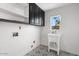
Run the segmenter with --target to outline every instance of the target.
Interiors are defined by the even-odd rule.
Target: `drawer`
[[[58,42],[60,37],[57,35],[48,35],[48,39],[49,43],[50,41],[54,42]]]
[[[48,40],[50,42],[58,42],[59,40],[60,39],[56,39],[53,38]]]

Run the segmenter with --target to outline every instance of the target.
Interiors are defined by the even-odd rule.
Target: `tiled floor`
[[[56,52],[52,50],[49,52],[48,53],[48,48],[45,46],[41,46],[43,45],[39,46],[24,56],[57,56]],[[63,51],[60,51],[60,56],[77,56]]]

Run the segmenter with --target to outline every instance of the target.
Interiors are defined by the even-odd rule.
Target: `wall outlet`
[[[35,41],[32,42],[35,43]]]
[[[21,30],[21,26],[19,26],[19,30]]]
[[[18,36],[18,32],[13,32],[13,37],[17,37]]]

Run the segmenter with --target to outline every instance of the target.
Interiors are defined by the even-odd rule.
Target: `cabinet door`
[[[35,23],[35,19],[34,21],[35,17],[34,5],[33,3],[29,3],[29,22],[30,24],[34,24]]]
[[[36,7],[35,8],[35,25],[39,25],[39,26],[43,25],[44,14],[43,16],[44,13],[38,6]]]
[[[44,19],[45,15],[44,17],[44,11],[40,9],[39,14],[39,20],[40,18],[39,23],[41,26],[44,26],[44,21],[45,23]]]
[[[35,5],[35,25],[38,25],[38,7],[39,6]]]
[[[29,3],[29,20],[30,24],[41,26],[44,26],[44,11],[35,4],[33,3]]]
[[[41,15],[41,9],[39,7],[38,14],[38,25],[41,25],[41,20],[42,22]]]
[[[41,25],[44,26],[45,24],[45,13],[42,9],[41,11]]]
[[[26,17],[24,18],[24,22],[27,23],[29,23],[29,3],[28,6],[25,7],[24,10],[25,8],[24,13]]]
[[[41,10],[37,5],[36,10],[35,21],[35,25],[41,25],[41,15],[40,17],[41,11],[40,13]]]

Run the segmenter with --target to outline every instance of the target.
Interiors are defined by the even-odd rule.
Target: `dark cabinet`
[[[35,19],[35,25],[38,25],[39,21],[37,20],[39,19],[38,16],[38,10],[39,10],[38,6],[35,5],[35,16],[34,14],[35,18],[34,21]]]
[[[29,3],[29,23],[33,25],[42,26],[44,26],[45,22],[44,17],[46,16],[44,14],[46,13],[39,7],[34,3]]]
[[[35,10],[34,12],[35,8],[34,10],[34,4],[29,4],[29,22],[30,24],[34,24],[35,20],[34,22],[35,16],[34,17],[35,14]]]
[[[45,23],[45,19],[44,21],[45,17],[45,14],[43,10],[40,11],[40,15],[41,25],[43,25],[44,27]]]

